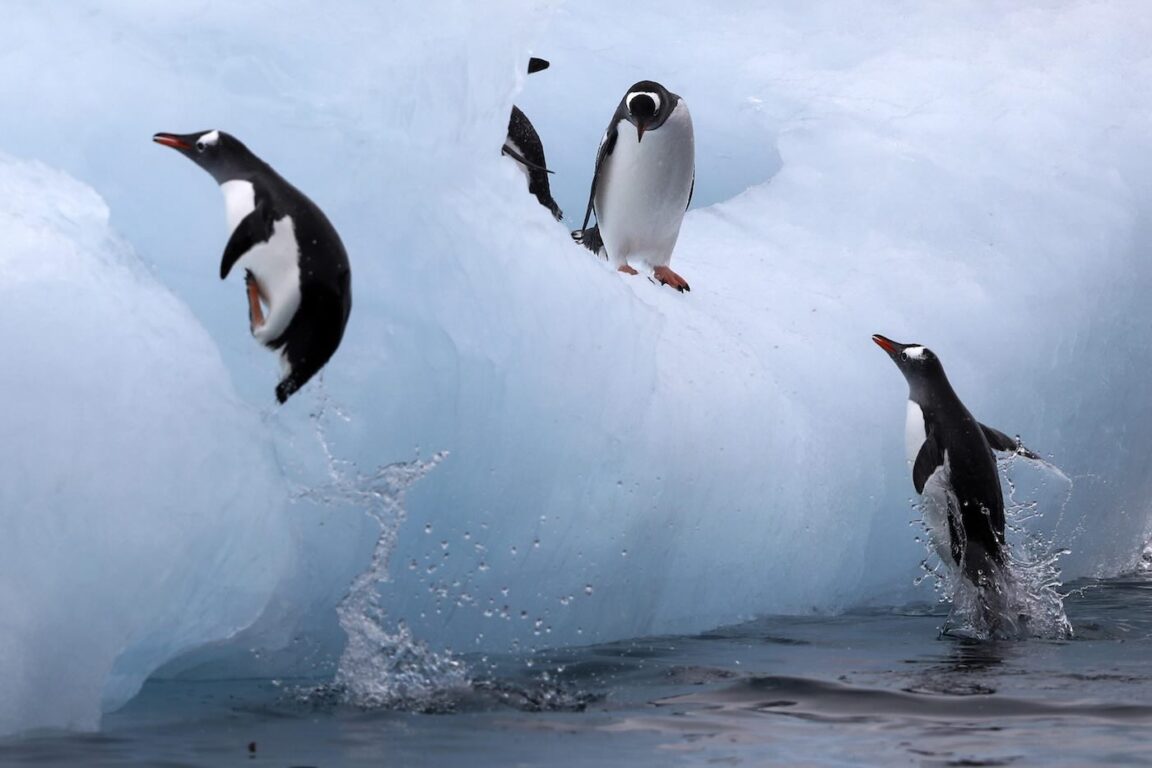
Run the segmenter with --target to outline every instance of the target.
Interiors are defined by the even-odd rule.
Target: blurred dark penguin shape
[[[233,136],[218,129],[188,134],[157,133],[154,142],[173,148],[211,174],[223,191],[229,234],[220,265],[220,278],[226,278],[234,266],[244,268],[251,334],[260,343],[280,353],[282,377],[274,393],[282,404],[326,364],[341,342],[351,309],[351,273],[346,251],[333,225],[315,204]]]
[[[526,115],[513,104],[506,139],[502,149],[502,154],[507,155],[517,162],[527,177],[529,192],[535,196],[542,206],[548,209],[557,221],[563,219],[563,213],[551,194],[548,176],[552,171],[548,170],[542,142],[536,130]],[[529,62],[528,69],[529,74],[541,71],[549,67],[549,62],[543,59],[532,57]]]

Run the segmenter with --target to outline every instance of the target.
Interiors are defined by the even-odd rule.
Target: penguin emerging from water
[[[179,151],[213,176],[223,192],[230,236],[223,253],[219,277],[224,280],[235,265],[245,270],[251,334],[262,344],[280,352],[283,375],[275,391],[278,402],[283,403],[326,364],[340,344],[351,309],[351,276],[348,258],[340,237],[323,212],[308,198],[229,133],[215,130],[189,134],[157,133],[152,140]]]
[[[563,213],[551,194],[548,176],[552,171],[548,170],[541,139],[527,116],[513,104],[506,139],[501,153],[507,155],[518,163],[528,179],[528,189],[544,207],[548,208],[558,222],[563,218]],[[549,67],[549,62],[541,58],[533,57],[529,60],[528,73],[533,74]]]
[[[1004,564],[1005,520],[1003,496],[993,450],[1019,454],[1030,459],[1041,459],[1017,440],[976,420],[954,392],[936,355],[923,345],[899,343],[877,334],[872,340],[888,354],[907,380],[909,393],[905,431],[908,456],[911,463],[916,492],[923,495],[923,514],[940,559],[953,562],[974,585],[981,589],[997,584],[994,578]]]
[[[620,101],[599,146],[585,219],[581,229],[572,233],[573,238],[595,252],[605,255],[620,272],[638,274],[629,261],[637,260],[651,268],[654,279],[682,292],[690,290],[688,283],[668,266],[694,187],[694,135],[691,117],[684,101],[659,83],[645,80],[634,84]],[[594,212],[598,226],[587,227]]]

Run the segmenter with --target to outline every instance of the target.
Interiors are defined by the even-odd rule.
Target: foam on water
[[[932,577],[939,600],[950,604],[949,614],[941,629],[942,634],[971,639],[1064,639],[1072,636],[1073,628],[1064,610],[1066,592],[1062,591],[1060,559],[1070,553],[1070,545],[1081,532],[1081,523],[1068,532],[1060,528],[1073,490],[1073,481],[1055,465],[1041,460],[1029,460],[1013,454],[996,457],[1002,483],[1006,489],[1005,510],[1007,548],[1004,568],[991,575],[989,585],[979,589],[948,563],[942,562],[928,535],[924,536],[929,554],[922,564],[927,577]],[[1044,508],[1053,510],[1053,525],[1046,528],[1057,533],[1046,533],[1043,526]],[[1019,465],[1027,465],[1020,473],[1029,481],[1023,490],[1015,471]],[[1054,496],[1046,484],[1054,480],[1059,487]]]

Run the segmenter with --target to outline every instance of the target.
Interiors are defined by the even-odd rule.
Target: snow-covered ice
[[[12,327],[0,389],[27,437],[2,444],[22,461],[0,463],[5,524],[1,615],[28,640],[0,650],[0,728],[94,725],[101,695],[112,706],[165,659],[230,635],[267,604],[263,619],[234,643],[198,652],[198,670],[225,657],[249,670],[313,671],[314,650],[339,655],[334,605],[374,550],[373,523],[347,504],[285,499],[329,476],[315,433],[318,410],[333,455],[365,469],[447,451],[447,458],[407,493],[407,519],[398,536],[381,605],[430,646],[465,650],[565,644],[700,629],[762,613],[823,611],[924,597],[901,443],[905,384],[868,339],[874,331],[931,346],[974,415],[1054,459],[1075,482],[1067,506],[1030,524],[1072,548],[1065,575],[1114,573],[1135,566],[1150,531],[1152,404],[1146,393],[1152,146],[1152,10],[1124,1],[936,6],[911,3],[635,4],[514,2],[359,3],[35,3],[6,6],[0,151],[25,159],[0,166],[5,327]],[[347,245],[358,294],[346,338],[324,375],[281,410],[270,405],[276,362],[248,337],[242,283],[215,279],[225,234],[220,196],[203,175],[150,143],[155,130],[233,132],[326,210]],[[513,100],[536,124],[548,153],[554,196],[572,220],[583,211],[597,142],[624,88],[652,77],[684,97],[693,113],[698,150],[696,192],[671,265],[693,285],[688,296],[613,272],[581,249],[526,192],[522,174],[499,151]],[[87,572],[84,551],[132,567],[131,573]],[[162,585],[163,600],[138,600],[126,584]],[[92,378],[91,357],[135,383]],[[529,53],[551,59],[550,70],[525,78]],[[79,278],[57,262],[74,251],[88,270]]]

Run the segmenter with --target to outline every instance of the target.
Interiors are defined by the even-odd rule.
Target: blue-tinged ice
[[[30,727],[95,728],[102,709],[126,702],[154,668],[183,651],[229,638],[260,615],[288,560],[288,531],[283,519],[285,487],[257,411],[237,398],[213,341],[184,304],[143,267],[130,247],[108,226],[108,208],[91,188],[40,164],[0,155],[0,328],[4,328],[0,393],[0,627],[0,733]]]

